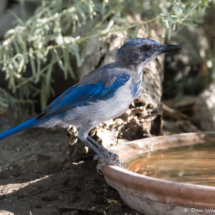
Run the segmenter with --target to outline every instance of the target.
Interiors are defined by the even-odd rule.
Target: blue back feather
[[[76,85],[69,89],[63,94],[48,106],[37,118],[38,119],[42,119],[69,110],[77,106],[86,105],[91,102],[95,102],[98,100],[105,100],[109,99],[114,96],[118,88],[122,86],[129,80],[130,76],[129,74],[121,74],[117,76],[109,76],[109,79],[105,80],[101,80],[100,82],[90,84],[86,84],[82,86]],[[113,79],[113,84],[112,82]]]

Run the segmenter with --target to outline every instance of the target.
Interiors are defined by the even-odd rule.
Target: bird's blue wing
[[[81,85],[77,84],[66,91],[48,106],[37,118],[37,119],[41,119],[60,113],[64,112],[73,108],[77,106],[86,105],[91,102],[95,102],[98,100],[106,100],[114,96],[118,88],[122,86],[129,80],[130,76],[129,74],[120,74],[122,75],[108,77],[106,80],[102,80],[96,83]]]

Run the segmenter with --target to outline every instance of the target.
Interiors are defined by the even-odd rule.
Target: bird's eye
[[[147,45],[144,45],[140,47],[140,50],[141,52],[148,51],[151,49],[151,46]]]

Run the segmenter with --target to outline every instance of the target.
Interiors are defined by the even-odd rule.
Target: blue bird
[[[65,127],[72,125],[76,127],[78,131],[78,138],[82,141],[97,154],[94,158],[102,157],[104,162],[96,167],[99,172],[101,167],[107,164],[112,165],[123,166],[117,155],[110,152],[99,144],[88,135],[89,131],[100,123],[117,117],[124,113],[128,108],[130,104],[138,95],[141,86],[143,69],[145,67],[158,56],[164,53],[180,50],[181,46],[171,45],[164,45],[150,39],[137,38],[128,40],[118,51],[116,55],[115,62],[106,65],[88,74],[78,83],[67,90],[55,100],[42,112],[37,116],[29,120],[0,133],[0,140],[1,140],[23,130],[34,127],[42,127],[49,128],[58,125]]]

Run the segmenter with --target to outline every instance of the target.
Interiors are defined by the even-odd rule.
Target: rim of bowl
[[[135,173],[119,167],[115,166],[106,165],[101,170],[109,184],[118,190],[126,191],[134,194],[134,190],[145,193],[146,198],[148,195],[149,201],[154,199],[150,199],[150,195],[157,199],[157,201],[162,202],[169,202],[176,203],[180,205],[194,207],[210,207],[215,205],[215,187],[211,186],[198,185],[194,184],[184,183],[169,181],[163,179],[159,179],[146,176]],[[201,132],[197,133],[186,133],[155,137],[132,141],[112,148],[111,147],[111,151],[118,154],[120,158],[126,153],[130,157],[134,155],[136,150],[136,157],[138,154],[138,149],[141,153],[141,148],[147,149],[147,147],[152,146],[156,146],[158,148],[154,150],[157,150],[167,148],[171,145],[171,147],[175,147],[183,145],[193,145],[199,143],[203,143],[208,140],[215,140],[215,132]],[[129,154],[128,150],[130,147],[131,153]],[[183,141],[191,142],[189,144]],[[159,148],[159,145],[164,147]],[[124,157],[122,160],[125,161]],[[166,143],[166,147],[164,146]]]

